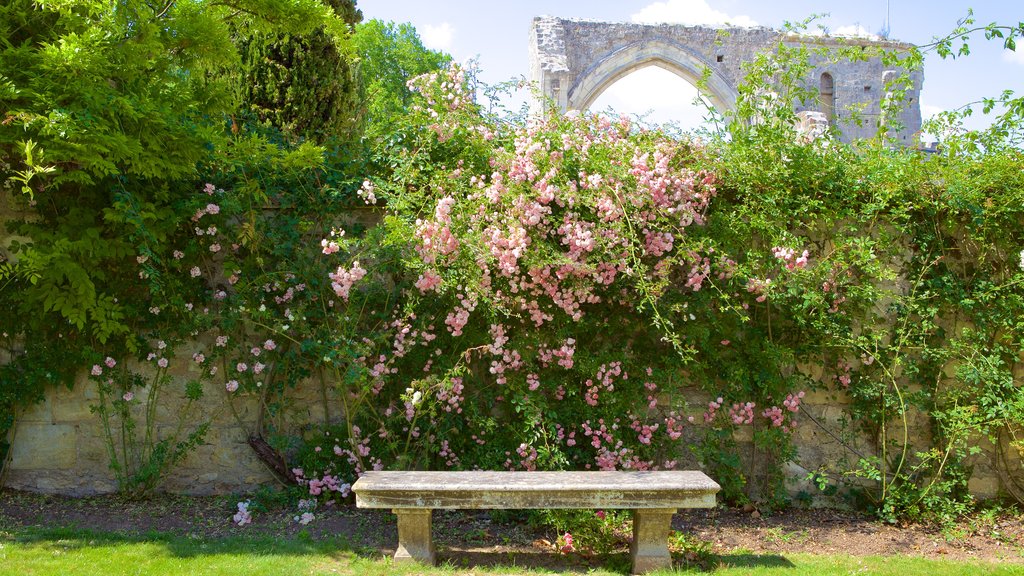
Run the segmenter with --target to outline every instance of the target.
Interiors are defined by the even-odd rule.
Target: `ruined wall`
[[[656,65],[675,73],[694,84],[701,80],[705,69],[710,71],[704,93],[721,112],[734,108],[739,86],[745,76],[741,66],[762,52],[775,50],[780,42],[837,48],[841,46],[879,46],[887,50],[907,49],[908,45],[892,42],[810,36],[792,36],[767,28],[689,26],[674,24],[654,25],[598,22],[539,17],[533,21],[529,41],[531,79],[563,110],[584,110],[607,88],[617,80],[643,67]],[[881,102],[886,96],[884,84],[901,71],[886,66],[876,57],[862,61],[833,63],[820,56],[813,56],[811,62],[816,68],[806,80],[808,86],[818,91],[822,74],[828,74],[833,78],[834,120],[845,142],[875,136],[881,116]],[[912,85],[907,94],[908,102],[895,120],[904,127],[895,135],[899,141],[912,146],[922,123],[919,98],[924,76],[916,71],[911,77]],[[818,103],[797,110],[820,110],[823,106]]]
[[[45,401],[21,415],[13,443],[12,458],[7,475],[7,487],[38,492],[80,495],[112,492],[117,489],[99,419],[89,408],[98,401],[95,387],[83,373],[74,389],[54,388],[47,392]],[[275,481],[247,444],[247,435],[256,414],[256,399],[250,396],[235,404],[243,425],[239,425],[225,405],[223,387],[207,387],[204,401],[188,421],[193,424],[209,418],[213,422],[205,443],[170,473],[160,489],[173,493],[196,494],[223,494],[248,491]],[[805,396],[793,438],[799,453],[795,461],[786,465],[787,483],[792,495],[808,494],[821,504],[840,504],[844,501],[824,498],[805,476],[823,466],[835,469],[838,464],[855,465],[859,456],[842,445],[845,441],[863,454],[872,454],[872,444],[849,419],[849,402],[844,391],[834,388],[809,393]],[[1009,489],[999,470],[1023,480],[1020,455],[1006,444],[997,447],[983,441],[983,453],[976,456],[969,490],[979,498],[1004,497]],[[290,392],[289,403],[280,419],[300,434],[305,425],[324,422],[323,391],[316,385],[308,384]],[[771,461],[752,444],[752,430],[748,425],[735,432],[748,479],[756,492]],[[160,428],[164,433],[177,424],[177,415],[184,405],[183,387],[168,387],[159,412]],[[926,416],[911,412],[909,433],[919,448],[925,448],[931,438]],[[683,413],[694,416],[698,423],[710,397],[692,390]],[[833,380],[835,376],[820,366],[802,366],[798,369],[820,381]],[[682,444],[679,457],[680,467],[697,468],[695,456]],[[179,359],[178,380],[183,382],[190,374],[189,362]],[[691,439],[700,435],[699,424],[688,428]],[[997,450],[1005,461],[997,468]],[[178,358],[188,358],[189,351],[179,351]],[[137,402],[145,400],[140,391]]]
[[[44,401],[20,415],[13,437],[11,458],[6,477],[6,487],[40,492],[79,495],[113,492],[117,487],[100,418],[91,408],[99,402],[96,385],[83,373],[71,391],[62,386],[48,389]],[[201,422],[212,422],[204,442],[169,474],[161,489],[174,493],[195,494],[220,494],[249,491],[263,484],[274,482],[274,478],[248,445],[247,440],[254,423],[258,399],[254,396],[233,398],[237,420],[228,408],[223,386],[206,383],[202,400],[185,414],[184,381],[197,376],[187,360],[191,353],[179,351],[177,363],[170,366],[175,382],[162,389],[157,416],[157,434],[168,436],[184,417],[184,434]],[[320,394],[318,387],[306,386],[289,393],[290,402],[282,418],[297,424],[319,422]],[[138,389],[133,403],[142,409],[149,387]]]

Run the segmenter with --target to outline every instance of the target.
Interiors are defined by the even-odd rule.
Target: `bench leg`
[[[418,562],[430,565],[435,563],[435,551],[431,531],[432,509],[424,509],[398,508],[392,510],[397,516],[399,538],[398,545],[394,558],[395,562]]]
[[[667,545],[672,515],[677,511],[673,509],[634,509],[633,514],[633,539],[631,547],[632,569],[632,574],[640,574],[659,569],[670,569],[673,565]]]

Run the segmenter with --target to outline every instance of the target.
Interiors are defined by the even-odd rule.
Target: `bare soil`
[[[1008,512],[978,514],[944,530],[932,525],[895,526],[858,513],[826,509],[794,509],[762,515],[757,510],[723,509],[685,511],[674,516],[673,528],[710,544],[712,552],[719,555],[753,554],[772,558],[794,553],[866,556],[906,555],[932,558],[1024,564],[1024,515]],[[71,498],[3,490],[0,494],[0,532],[29,528],[73,528],[142,536],[165,534],[209,538],[236,536],[286,538],[338,539],[345,546],[368,555],[391,554],[398,538],[394,517],[387,511],[358,509],[351,505],[320,507],[315,520],[304,527],[296,521],[297,512],[290,508],[255,509],[252,524],[240,528],[231,522],[237,499],[218,497],[192,497],[160,495],[144,501],[133,501],[114,496]],[[514,556],[519,566],[587,567],[597,560],[580,554],[570,558],[556,556],[552,544],[557,535],[525,523],[525,514],[507,513],[500,515],[471,511],[437,511],[434,532],[441,558],[460,564],[484,565]]]

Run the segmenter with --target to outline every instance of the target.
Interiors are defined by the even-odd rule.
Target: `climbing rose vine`
[[[351,477],[371,468],[406,466],[535,470],[557,468],[644,470],[675,467],[687,429],[693,422],[671,381],[695,352],[676,327],[702,314],[695,298],[716,282],[730,282],[738,268],[699,232],[717,195],[718,176],[708,169],[704,146],[643,129],[625,118],[573,114],[538,117],[517,126],[488,121],[470,95],[473,86],[465,71],[454,67],[409,83],[421,98],[411,112],[406,137],[389,153],[398,160],[391,171],[361,187],[386,205],[384,248],[400,256],[400,272],[389,272],[404,305],[391,308],[383,337],[363,340],[374,351],[353,360],[363,379],[349,394],[349,428],[325,431],[323,441],[313,441],[303,468],[324,478]],[[367,283],[390,266],[384,259],[368,257],[329,274],[336,295],[355,304]],[[795,410],[757,409],[747,401],[729,411],[734,423],[749,424],[757,417],[787,432]],[[778,268],[802,269],[808,262],[808,252],[777,251]],[[321,240],[323,253],[334,252],[330,239]]]

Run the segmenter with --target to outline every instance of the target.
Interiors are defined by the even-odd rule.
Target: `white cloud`
[[[942,112],[946,111],[945,108],[937,106],[926,104],[922,104],[921,107],[922,117],[926,120],[935,116]]]
[[[444,22],[438,25],[433,25],[427,24],[418,29],[419,35],[425,47],[435,50],[446,51],[451,51],[452,44],[455,30],[449,22]]]
[[[848,25],[839,27],[831,31],[831,36],[847,37],[866,38],[874,40],[878,40],[881,38],[878,35],[871,33],[861,25],[857,24],[855,25]]]
[[[678,23],[694,25],[719,25],[727,23],[738,26],[753,27],[759,25],[753,19],[745,15],[739,15],[731,16],[710,7],[706,0],[665,0],[647,5],[638,12],[630,16],[634,23]]]
[[[1016,51],[1004,50],[1002,56],[1004,61],[1015,64],[1024,66],[1024,41],[1019,46],[1018,44]]]

